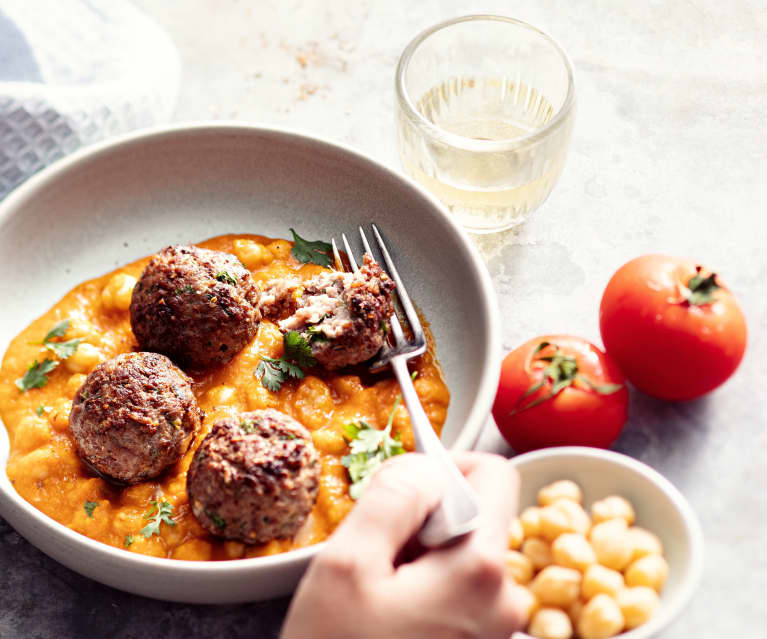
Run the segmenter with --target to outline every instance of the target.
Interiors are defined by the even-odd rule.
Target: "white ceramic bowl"
[[[224,233],[251,232],[286,238],[292,226],[307,238],[329,238],[345,231],[354,238],[357,226],[375,221],[384,232],[410,294],[429,320],[452,399],[442,441],[456,449],[472,448],[493,401],[500,369],[499,313],[490,277],[472,244],[432,197],[413,182],[344,147],[278,129],[219,123],[181,126],[126,136],[82,151],[56,163],[24,184],[0,205],[0,352],[4,352],[9,340],[78,283],[172,244],[193,242]],[[262,599],[291,592],[316,550],[316,546],[270,557],[218,562],[195,562],[159,559],[127,552],[90,540],[43,515],[16,494],[4,472],[10,446],[5,428],[0,429],[0,514],[33,544],[68,567],[111,586],[152,597],[196,603],[220,603]]]
[[[586,507],[601,498],[614,494],[627,498],[635,506],[637,525],[654,532],[661,540],[669,567],[668,578],[660,597],[660,606],[656,614],[644,625],[619,635],[620,639],[645,639],[655,635],[677,617],[691,597],[700,579],[704,562],[703,538],[699,522],[688,502],[670,482],[650,467],[632,458],[615,452],[583,447],[560,447],[540,450],[520,455],[511,459],[521,476],[520,509],[537,504],[537,491],[543,486],[559,479],[571,479],[582,487]],[[517,633],[514,637],[527,637],[522,633]]]

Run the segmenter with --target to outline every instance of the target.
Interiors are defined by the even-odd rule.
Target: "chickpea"
[[[288,260],[291,252],[291,245],[288,241],[282,240],[276,240],[267,245],[267,247],[276,259]]]
[[[536,537],[531,537],[524,540],[522,547],[522,553],[530,559],[535,569],[539,570],[553,564],[553,558],[550,546],[546,541]]]
[[[73,399],[75,394],[83,384],[87,378],[87,375],[80,373],[75,373],[69,377],[66,383],[65,389],[65,393],[68,398]]]
[[[48,419],[53,429],[60,432],[69,430],[69,417],[72,407],[72,403],[70,400],[60,399],[54,402],[53,408],[48,414]]]
[[[621,570],[630,562],[633,552],[627,533],[627,524],[624,518],[612,519],[598,524],[592,528],[589,536],[599,563],[615,570]]]
[[[240,261],[250,270],[265,266],[271,262],[275,257],[269,248],[252,240],[246,239],[236,239],[233,243],[233,252]]]
[[[617,596],[617,602],[625,620],[625,625],[627,629],[631,629],[641,625],[648,621],[655,613],[660,603],[658,595],[652,588],[641,586],[623,589]]]
[[[580,504],[568,499],[560,499],[550,505],[540,509],[540,535],[547,539],[553,540],[560,535],[568,532],[587,534],[591,526],[589,517]]]
[[[103,357],[100,351],[94,346],[87,342],[83,342],[78,345],[76,350],[64,363],[65,367],[72,373],[89,373],[96,365],[102,361]]]
[[[624,618],[618,605],[613,598],[605,594],[598,594],[589,601],[583,608],[577,627],[580,639],[605,639],[621,632],[624,626]]]
[[[640,527],[633,526],[627,530],[629,542],[633,552],[632,561],[650,554],[654,554],[663,555],[663,550],[662,543],[656,535]]]
[[[515,582],[521,585],[529,583],[533,577],[534,567],[532,561],[525,555],[520,552],[513,550],[509,550],[506,554],[505,564],[506,574],[515,580]]]
[[[33,416],[29,416],[22,419],[17,425],[14,432],[13,441],[13,446],[14,452],[28,452],[38,448],[50,442],[51,438],[51,429],[47,421],[38,417]]]
[[[598,564],[593,564],[587,568],[584,574],[582,584],[582,594],[585,599],[590,599],[598,594],[603,593],[615,597],[624,588],[624,577],[620,572],[610,569]]]
[[[531,585],[531,590],[542,604],[563,607],[570,605],[579,597],[582,577],[578,570],[552,565],[546,567],[536,576]]]
[[[137,282],[136,278],[125,273],[116,273],[109,281],[102,291],[101,296],[101,302],[103,307],[108,310],[112,310],[127,311],[130,306],[133,289]]]
[[[541,509],[537,507],[529,507],[523,510],[519,518],[525,537],[537,537],[540,533],[540,515]]]
[[[524,539],[524,531],[519,518],[515,518],[510,525],[509,534],[509,548],[515,550],[519,549]]]
[[[621,496],[613,495],[605,498],[594,503],[591,508],[593,523],[597,524],[612,519],[619,518],[623,518],[629,526],[635,522],[635,512],[631,503]]]
[[[562,566],[579,570],[582,572],[590,565],[596,563],[596,556],[593,549],[584,535],[576,533],[564,533],[555,539],[551,547],[553,558],[555,563]]]
[[[525,620],[529,620],[533,614],[537,611],[540,605],[536,597],[528,587],[522,586],[517,586],[514,592],[514,596],[520,611],[523,612]]]
[[[626,584],[631,587],[638,586],[646,586],[652,588],[657,592],[661,591],[668,575],[668,565],[665,559],[659,555],[647,555],[635,561],[626,569],[625,574]]]
[[[213,406],[221,406],[230,404],[236,393],[236,387],[225,385],[220,385],[210,389],[206,394],[207,398]]]
[[[538,492],[538,502],[540,506],[547,506],[553,503],[559,499],[568,499],[582,504],[582,492],[579,486],[575,482],[568,480],[559,480],[541,488]]]
[[[539,609],[533,616],[527,630],[528,634],[541,639],[571,639],[573,630],[571,621],[567,614],[561,610],[556,608],[544,608]]]
[[[331,454],[339,455],[347,450],[348,444],[342,434],[332,428],[321,428],[312,432],[312,436],[313,442],[318,451]]]

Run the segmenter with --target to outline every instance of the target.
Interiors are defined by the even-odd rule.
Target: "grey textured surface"
[[[767,105],[767,53],[762,37],[767,29],[767,7],[764,2],[698,0],[638,3],[585,0],[578,3],[450,0],[415,3],[402,0],[319,3],[310,1],[217,3],[212,0],[139,1],[169,31],[181,50],[185,68],[176,120],[230,118],[281,124],[350,144],[382,162],[398,167],[393,130],[393,70],[399,51],[418,30],[441,19],[468,12],[502,12],[536,24],[556,36],[569,52],[577,72],[578,113],[568,164],[552,196],[522,229],[481,242],[501,299],[506,350],[541,332],[571,332],[598,341],[597,308],[602,289],[613,271],[630,258],[650,250],[689,255],[721,272],[742,303],[750,326],[750,345],[737,377],[704,400],[671,406],[633,393],[629,425],[616,447],[662,471],[689,499],[700,517],[707,543],[707,561],[702,584],[686,613],[661,636],[665,639],[696,637],[764,637],[767,608],[762,594],[767,587],[767,495],[762,488],[767,466],[767,412],[762,385],[767,383],[767,308],[765,255],[767,185],[764,116]],[[276,637],[287,601],[231,607],[194,607],[150,601],[102,587],[51,562],[6,527],[0,529],[0,568],[3,574],[0,637],[64,637]],[[491,430],[482,440],[483,447],[506,450]]]

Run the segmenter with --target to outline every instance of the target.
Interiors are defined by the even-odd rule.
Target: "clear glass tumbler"
[[[505,230],[521,222],[547,198],[563,168],[573,124],[575,95],[572,65],[562,47],[549,36],[529,24],[507,17],[475,14],[446,21],[422,32],[405,48],[396,70],[397,130],[400,155],[404,170],[444,202],[465,229],[478,234]]]

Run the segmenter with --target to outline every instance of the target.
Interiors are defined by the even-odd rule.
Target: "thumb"
[[[410,453],[395,457],[385,462],[372,478],[369,486],[350,513],[330,538],[327,549],[355,555],[368,566],[377,565],[387,571],[393,571],[393,562],[404,545],[420,528],[429,513],[437,506],[444,492],[444,480],[441,472],[432,460],[422,454]]]

